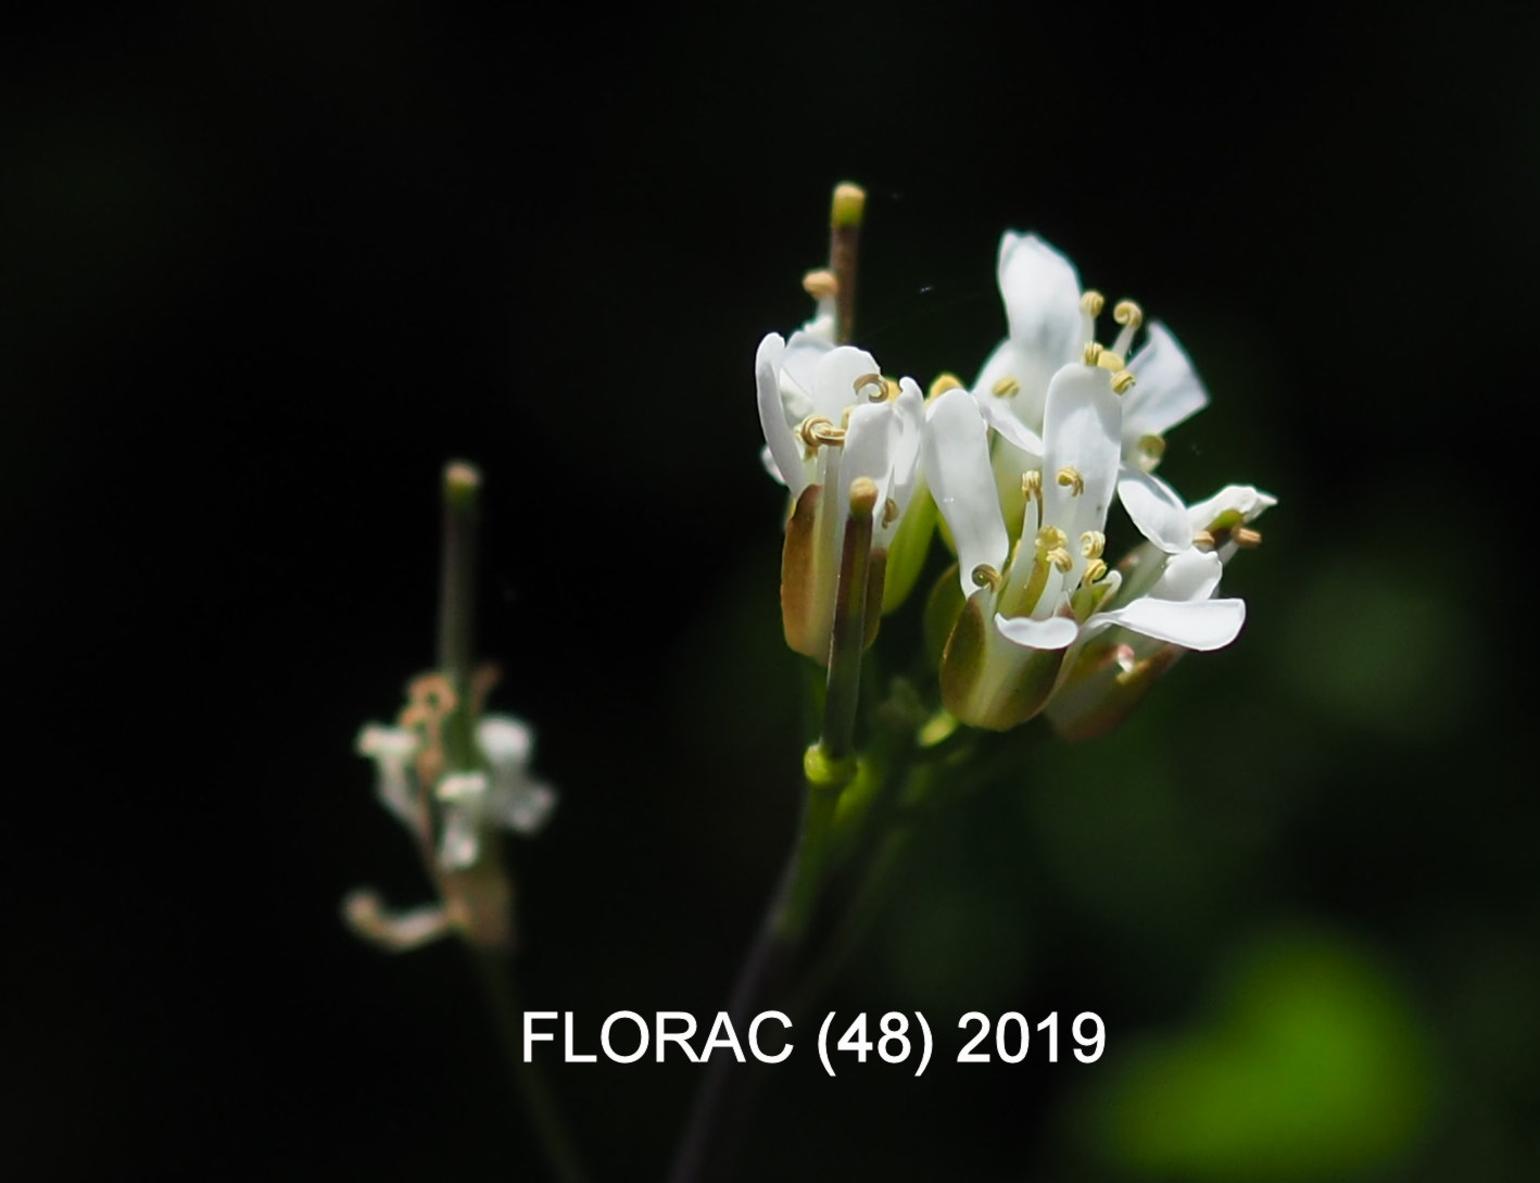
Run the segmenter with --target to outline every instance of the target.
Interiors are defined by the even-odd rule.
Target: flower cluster
[[[457,929],[479,944],[507,945],[507,886],[495,856],[495,834],[502,829],[529,836],[544,827],[556,805],[556,792],[529,774],[535,736],[527,724],[513,716],[486,714],[474,719],[474,768],[452,769],[444,737],[458,706],[453,688],[443,675],[435,673],[416,678],[408,687],[408,701],[395,726],[370,723],[360,731],[355,749],[375,764],[378,800],[415,838],[444,901],[442,907],[387,914],[374,892],[360,888],[345,901],[345,914],[353,928],[376,943],[395,950],[409,949]]]
[[[991,730],[1008,730],[1046,710],[1060,732],[1074,738],[1097,734],[1119,721],[1178,655],[1227,646],[1243,627],[1245,603],[1216,595],[1224,564],[1239,550],[1261,541],[1251,524],[1275,499],[1248,486],[1232,486],[1190,506],[1156,472],[1170,431],[1208,404],[1208,394],[1174,335],[1127,299],[1112,307],[1115,337],[1098,337],[1104,297],[1082,287],[1071,262],[1035,235],[1005,234],[999,248],[998,277],[1009,333],[983,364],[971,389],[948,374],[934,381],[926,398],[911,378],[886,378],[869,352],[835,342],[827,273],[815,273],[807,286],[819,301],[818,315],[787,341],[772,333],[760,343],[754,371],[767,466],[791,493],[781,581],[783,624],[792,649],[827,662],[840,594],[839,574],[853,544],[866,548],[864,639],[870,645],[881,613],[898,606],[919,572],[937,509],[958,562],[932,596],[929,618],[945,637],[938,670],[942,704],[959,722]],[[1108,518],[1115,499],[1143,539],[1115,566],[1108,550]],[[852,529],[868,513],[870,529]]]

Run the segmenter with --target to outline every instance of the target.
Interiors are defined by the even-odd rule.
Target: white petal
[[[813,412],[813,395],[818,362],[833,349],[832,343],[806,331],[796,331],[787,342],[780,363],[783,392],[791,403],[797,403],[798,420]]]
[[[1126,396],[1125,434],[1133,443],[1146,434],[1161,435],[1207,406],[1209,397],[1190,360],[1172,334],[1160,322],[1148,325],[1145,345],[1129,360],[1128,367],[1136,376],[1136,383]]]
[[[1168,554],[1178,554],[1191,546],[1193,531],[1185,504],[1171,486],[1157,477],[1135,468],[1125,466],[1119,470],[1117,490],[1119,498],[1134,524],[1143,535]]]
[[[444,810],[439,852],[440,863],[445,869],[458,870],[474,865],[479,853],[479,836],[475,811],[462,805],[451,805]]]
[[[376,771],[375,789],[378,800],[399,821],[412,830],[418,823],[418,797],[411,764],[420,743],[417,733],[407,729],[368,724],[360,733],[356,742],[356,751],[374,760]]]
[[[477,741],[496,773],[506,769],[525,769],[533,753],[534,741],[533,730],[524,721],[509,715],[490,714],[483,717],[477,725]]]
[[[856,381],[871,375],[880,375],[880,368],[870,353],[852,346],[841,346],[827,352],[818,360],[814,376],[813,399],[816,413],[827,417],[838,426],[845,408],[863,399],[856,389]]]
[[[924,398],[916,382],[910,377],[900,379],[901,392],[894,404],[895,421],[893,442],[891,487],[889,493],[899,507],[901,513],[907,508],[920,472],[920,463],[924,426]]]
[[[776,462],[768,446],[762,446],[760,453],[761,463],[765,470],[774,480],[783,485],[787,483]]]
[[[803,325],[802,331],[811,337],[827,343],[832,346],[835,340],[835,307],[833,299],[820,299],[814,316]]]
[[[989,426],[1015,447],[1035,458],[1041,459],[1044,450],[1043,442],[1038,433],[1028,428],[1017,416],[1013,405],[1020,396],[1005,398],[994,395],[987,389],[974,391],[981,414]]]
[[[1112,390],[1110,374],[1106,370],[1076,362],[1059,369],[1050,384],[1045,409],[1044,435],[1045,459],[1043,474],[1046,523],[1062,529],[1069,535],[1072,554],[1078,555],[1078,537],[1085,531],[1103,531],[1116,484],[1121,452],[1121,400]],[[1066,467],[1075,470],[1083,484],[1081,493],[1059,482],[1058,476]]]
[[[1143,597],[1124,608],[1092,617],[1087,626],[1117,624],[1131,631],[1192,650],[1207,651],[1224,647],[1234,640],[1245,621],[1245,604],[1239,599],[1206,599],[1186,602]]]
[[[982,407],[992,398],[1001,410],[1009,413],[1027,434],[1018,446],[1037,455],[1041,455],[1041,444],[1031,446],[1031,440],[1040,437],[1046,391],[1053,374],[1064,363],[1062,358],[1049,358],[1018,347],[1011,339],[1000,343],[983,365],[972,388]],[[1019,388],[1015,394],[1004,400],[992,395],[996,385],[1005,379],[1013,379]],[[1011,439],[1013,429],[1002,421],[996,428]]]
[[[851,483],[862,477],[870,478],[878,487],[878,516],[888,495],[889,476],[891,468],[891,446],[895,419],[893,404],[886,401],[855,406],[849,417],[839,470],[836,507],[841,531],[849,510],[849,490]]]
[[[1065,257],[1034,234],[1023,235],[1007,232],[1002,238],[998,257],[997,276],[1007,315],[1010,339],[1018,347],[1045,361],[1048,372],[1073,359],[1081,343],[1080,283],[1074,268]]]
[[[1278,504],[1276,498],[1249,485],[1228,485],[1208,499],[1189,506],[1189,518],[1193,529],[1207,529],[1223,512],[1232,511],[1240,513],[1246,523],[1252,522],[1266,510]]]
[[[1005,638],[1022,647],[1041,650],[1058,650],[1066,648],[1074,642],[1079,632],[1078,626],[1072,619],[1056,615],[1040,620],[1027,617],[1007,618],[997,614],[995,618],[996,627]]]
[[[1224,566],[1216,554],[1190,549],[1168,559],[1159,577],[1147,593],[1150,597],[1178,602],[1210,599],[1217,588]]]
[[[419,744],[419,738],[416,732],[404,728],[392,727],[371,723],[362,728],[355,742],[355,750],[359,754],[377,761],[403,762],[415,755]]]
[[[544,827],[554,810],[557,802],[557,793],[543,783],[525,782],[509,795],[505,804],[502,817],[505,825],[514,832],[526,835],[534,834]]]
[[[971,394],[959,387],[943,394],[927,409],[923,461],[932,494],[956,542],[959,558],[959,576],[965,597],[977,590],[971,576],[976,567],[986,564],[999,570],[1006,560],[1009,542],[997,499],[989,457],[987,429]]]
[[[435,787],[434,794],[442,803],[465,803],[473,808],[477,807],[488,791],[488,779],[482,772],[468,772],[466,773],[452,773],[443,777]]]
[[[414,783],[404,765],[400,766],[382,763],[378,767],[376,778],[376,794],[382,805],[399,821],[412,830],[418,825],[418,802]]]
[[[759,419],[767,447],[777,469],[795,497],[808,483],[801,446],[787,420],[780,387],[780,371],[784,348],[781,337],[773,333],[767,335],[761,342],[756,355],[755,368]]]

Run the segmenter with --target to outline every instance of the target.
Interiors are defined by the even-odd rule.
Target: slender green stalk
[[[474,725],[471,683],[474,655],[477,546],[481,476],[477,469],[466,462],[454,462],[446,466],[443,479],[443,523],[437,657],[438,670],[449,683],[456,698],[453,709],[444,721],[443,742],[450,771],[472,771],[479,763],[474,744]]]
[[[479,768],[483,761],[475,743],[476,711],[473,689],[480,472],[467,462],[453,462],[444,469],[442,494],[443,522],[437,656],[438,671],[451,687],[455,703],[443,722],[443,744],[447,770],[464,773]],[[532,1129],[554,1178],[563,1183],[584,1183],[587,1177],[542,1072],[534,1062],[525,1063],[520,1009],[516,998],[510,951],[505,942],[494,945],[467,939],[466,946],[474,963],[515,1086]],[[478,877],[492,876],[498,889],[489,893],[494,909],[508,908],[505,873],[498,862],[501,844],[488,840],[479,866],[453,876],[438,870],[430,840],[425,856],[446,898],[487,889]]]
[[[747,1020],[770,990],[779,985],[798,954],[812,920],[825,876],[840,794],[855,776],[854,737],[864,639],[870,550],[877,489],[871,480],[861,477],[852,484],[838,579],[821,739],[804,754],[806,790],[801,828],[790,860],[735,984],[728,1012],[737,1027]],[[714,1058],[709,1064],[670,1175],[672,1183],[688,1183],[722,1177],[724,1128],[731,1120],[728,1094],[737,1061]]]
[[[533,1062],[525,1063],[521,1015],[509,962],[506,956],[498,952],[471,948],[471,953],[516,1088],[554,1178],[561,1183],[584,1183],[588,1178],[543,1075]]]
[[[830,257],[829,269],[835,279],[835,334],[837,343],[847,344],[853,340],[857,271],[859,244],[866,194],[862,187],[849,181],[836,186],[831,204]]]

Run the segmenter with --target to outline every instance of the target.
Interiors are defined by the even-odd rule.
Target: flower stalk
[[[843,182],[835,187],[831,204],[830,271],[834,279],[835,338],[836,344],[848,344],[853,340],[856,287],[860,238],[866,195],[862,186],[849,182]]]
[[[451,772],[472,772],[479,763],[475,752],[472,676],[474,658],[475,586],[481,474],[467,462],[454,462],[445,467],[442,492],[443,522],[437,656],[439,673],[449,682],[455,703],[443,722],[443,743],[446,762]]]

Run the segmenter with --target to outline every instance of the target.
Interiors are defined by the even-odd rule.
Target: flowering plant
[[[764,467],[787,491],[780,579],[780,623],[789,647],[820,666],[819,733],[803,754],[803,820],[787,869],[733,994],[732,1017],[741,1021],[771,991],[802,983],[801,999],[838,961],[928,815],[1002,769],[1024,766],[1023,725],[1043,714],[1066,741],[1103,735],[1127,716],[1182,654],[1228,646],[1245,625],[1245,602],[1218,592],[1227,562],[1262,539],[1252,523],[1276,500],[1249,485],[1231,485],[1191,505],[1158,474],[1168,434],[1207,405],[1209,396],[1177,338],[1130,299],[1113,305],[1111,340],[1097,336],[1105,298],[1083,287],[1070,261],[1036,235],[1005,233],[996,264],[1008,333],[979,368],[972,387],[945,373],[929,384],[885,374],[873,354],[853,343],[855,283],[866,195],[849,183],[834,190],[828,265],[804,277],[815,314],[788,337],[765,334],[752,361]],[[446,472],[444,573],[438,669],[413,683],[397,727],[366,726],[357,749],[376,763],[379,799],[411,832],[441,899],[436,906],[390,915],[372,892],[349,896],[345,912],[355,930],[386,948],[403,950],[456,931],[488,966],[513,949],[512,884],[502,860],[502,833],[533,834],[549,819],[556,796],[528,772],[534,735],[522,720],[482,712],[491,679],[471,666],[472,544],[477,473],[458,464]],[[717,1118],[733,1080],[731,1062],[712,1062],[673,1171],[677,1181],[724,1176]],[[883,616],[902,609],[928,569],[932,576],[923,607],[923,652],[870,657]],[[552,1165],[564,1179],[581,1175],[541,1088],[524,1081]],[[1116,555],[1117,504],[1128,521],[1131,545]],[[493,993],[507,1020],[507,991]]]

